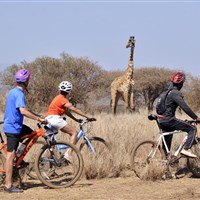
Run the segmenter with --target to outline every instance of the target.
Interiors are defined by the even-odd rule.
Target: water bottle
[[[20,156],[25,148],[26,146],[26,145],[22,143],[18,149],[16,153],[16,156],[19,157],[20,157]]]

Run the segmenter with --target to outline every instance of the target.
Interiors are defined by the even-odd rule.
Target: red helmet
[[[173,75],[171,79],[172,82],[176,84],[184,83],[186,77],[184,73],[182,72],[177,72],[174,74]]]

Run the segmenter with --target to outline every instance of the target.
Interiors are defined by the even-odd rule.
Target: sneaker
[[[29,166],[29,162],[25,162],[23,159],[22,161],[18,167],[18,169],[27,168],[25,167]]]
[[[190,149],[186,150],[187,149],[182,149],[180,153],[184,155],[189,157],[196,158],[197,156],[193,153],[192,153]]]
[[[9,187],[11,188],[4,187],[4,192],[11,193],[22,193],[23,191],[23,189],[20,189],[13,186]]]

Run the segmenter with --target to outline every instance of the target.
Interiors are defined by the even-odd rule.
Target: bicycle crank
[[[176,156],[172,155],[169,161],[169,165],[172,167],[177,167],[179,163],[179,160],[180,158]]]

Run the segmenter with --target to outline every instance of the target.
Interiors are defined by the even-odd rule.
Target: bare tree
[[[44,57],[38,58],[34,61],[29,63],[30,62],[23,61],[20,66],[15,65],[8,67],[1,75],[2,83],[11,87],[15,85],[15,82],[13,81],[13,77],[17,70],[21,68],[27,68],[31,73],[31,79],[29,87],[29,95],[27,95],[27,99],[32,109],[39,109],[47,107],[50,102],[55,95],[58,94],[58,86],[60,82],[66,80],[70,81],[74,85],[73,90],[71,95],[72,101],[76,104],[78,103],[86,105],[89,98],[89,94],[94,91],[100,86],[103,81],[101,77],[102,77],[102,73],[105,73],[97,64],[91,61],[87,58],[75,58],[67,54],[62,53],[61,58],[62,59],[58,59],[49,57]]]
[[[188,104],[195,112],[200,111],[200,80],[198,77],[195,77],[189,74],[186,77],[186,85],[185,83],[183,90],[184,88],[183,94],[185,99]]]
[[[164,68],[150,67],[145,67],[147,68],[143,68],[137,69],[135,71],[135,92],[137,95],[137,101],[141,101],[138,103],[141,105],[143,100],[144,105],[148,108],[148,111],[152,111],[153,109],[153,105],[155,101],[160,94],[167,86],[167,85],[170,81],[171,76],[174,71],[169,69]]]

